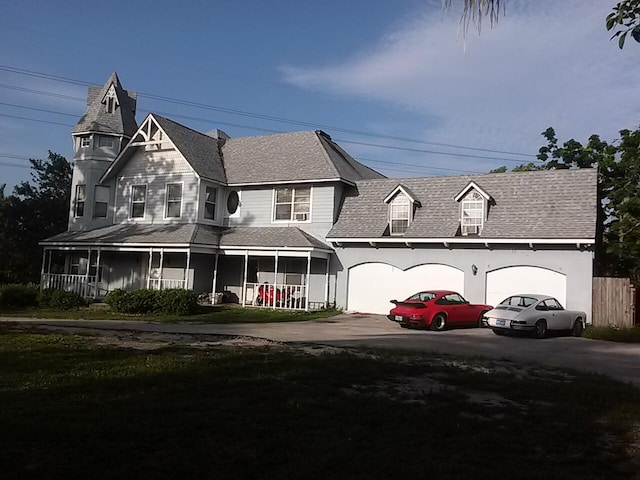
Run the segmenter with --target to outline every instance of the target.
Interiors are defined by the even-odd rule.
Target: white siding
[[[118,174],[118,176],[149,176],[151,171],[155,175],[180,174],[194,173],[193,169],[178,151],[172,148],[157,150],[150,146],[147,150],[138,149],[126,163]]]

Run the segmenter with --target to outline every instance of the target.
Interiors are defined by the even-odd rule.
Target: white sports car
[[[564,330],[571,331],[574,336],[580,336],[583,332],[586,320],[586,313],[581,311],[565,310],[555,298],[546,295],[528,294],[521,294],[508,297],[493,309],[485,314],[488,326],[499,336],[511,331],[531,331],[536,338],[544,338],[550,330]]]

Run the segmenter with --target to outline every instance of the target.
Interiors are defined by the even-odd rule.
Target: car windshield
[[[431,292],[421,292],[413,295],[406,299],[408,301],[419,301],[426,302],[436,297],[436,294]]]
[[[511,296],[502,301],[499,305],[513,306],[522,307],[526,308],[537,302],[537,299],[532,297],[520,296]]]

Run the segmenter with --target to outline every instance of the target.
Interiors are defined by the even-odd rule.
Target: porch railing
[[[153,278],[149,280],[149,288],[158,290],[179,288],[180,289],[186,288],[186,281],[183,279],[164,279],[166,278],[154,279]]]
[[[300,285],[279,284],[259,283],[247,283],[245,294],[245,304],[262,307],[268,307],[276,309],[282,309],[307,310],[307,302],[306,285]]]
[[[93,297],[96,292],[96,275],[60,274],[55,274],[43,273],[41,279],[41,289],[52,289],[72,292],[85,297]]]

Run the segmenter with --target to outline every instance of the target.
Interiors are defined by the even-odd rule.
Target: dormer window
[[[421,207],[420,203],[415,197],[411,191],[402,185],[398,185],[383,201],[389,205],[389,235],[402,235],[406,233],[413,219],[414,207]]]
[[[475,191],[470,191],[462,201],[461,233],[464,235],[475,235],[480,233],[482,229],[484,216],[484,208],[485,200],[480,194]]]
[[[485,220],[487,217],[487,208],[493,201],[492,197],[476,184],[471,181],[454,199],[461,204],[460,209],[460,234],[465,235],[477,235],[481,234],[483,229]]]
[[[400,193],[390,202],[390,235],[400,235],[405,233],[408,228],[410,221],[410,209],[411,203],[409,199],[406,195]]]

